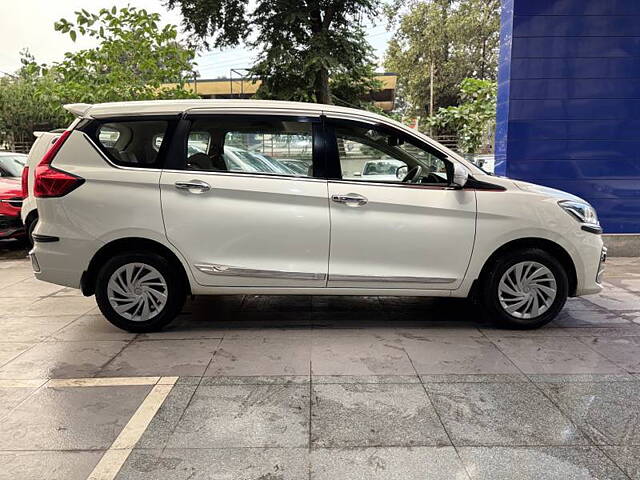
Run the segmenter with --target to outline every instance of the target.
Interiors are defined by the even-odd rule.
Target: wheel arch
[[[495,263],[498,258],[508,252],[529,248],[538,248],[545,251],[555,257],[562,265],[566,271],[569,283],[569,296],[575,296],[577,288],[577,274],[576,267],[572,258],[565,248],[553,241],[548,239],[536,237],[527,237],[509,241],[498,248],[488,257],[483,266],[479,275],[472,288],[472,292],[477,292],[480,285],[490,269]]]
[[[154,240],[140,237],[129,237],[113,240],[100,248],[93,256],[86,271],[82,273],[81,284],[81,290],[84,296],[89,296],[95,293],[96,278],[100,267],[110,258],[121,253],[134,252],[150,252],[160,254],[168,260],[180,275],[189,295],[191,290],[189,277],[185,269],[183,264],[175,253],[170,249],[164,245]]]

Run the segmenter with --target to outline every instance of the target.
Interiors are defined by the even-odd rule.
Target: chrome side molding
[[[240,267],[219,264],[199,263],[193,266],[203,273],[213,275],[233,276],[242,277],[263,278],[280,279],[303,280],[313,280],[322,281],[326,280],[326,274],[322,273],[300,272],[273,270],[265,270]]]
[[[407,283],[430,284],[447,284],[456,282],[457,278],[429,277],[394,276],[377,276],[355,275],[337,275],[333,274],[329,276],[329,282],[360,283]]]

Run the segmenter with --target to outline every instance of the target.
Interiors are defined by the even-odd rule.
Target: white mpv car
[[[104,317],[122,329],[139,332],[161,328],[178,315],[187,295],[248,294],[372,295],[470,297],[481,303],[489,317],[507,328],[533,328],[553,320],[569,297],[599,292],[605,252],[595,211],[587,202],[564,192],[509,179],[491,176],[431,139],[388,118],[363,111],[326,105],[266,101],[180,100],[66,106],[77,118],[37,163],[32,187],[39,215],[31,258],[37,279],[80,289],[86,295],[94,294]],[[353,175],[371,161],[395,161],[407,173],[384,180]],[[310,165],[307,171],[286,166],[296,163]]]

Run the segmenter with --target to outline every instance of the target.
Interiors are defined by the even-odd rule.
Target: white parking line
[[[87,480],[113,480],[116,476],[133,449],[177,381],[178,377],[161,377],[158,381],[109,448],[89,476]]]
[[[106,386],[127,386],[156,385],[161,379],[161,377],[105,377],[106,378],[87,378],[65,379],[52,379],[47,382],[46,387],[83,387]],[[175,378],[173,377],[162,377],[163,378]]]

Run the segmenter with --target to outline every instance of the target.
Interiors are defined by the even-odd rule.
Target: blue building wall
[[[640,0],[502,0],[500,63],[499,67],[496,142],[496,173],[568,191],[588,200],[598,211],[605,233],[640,233]]]

